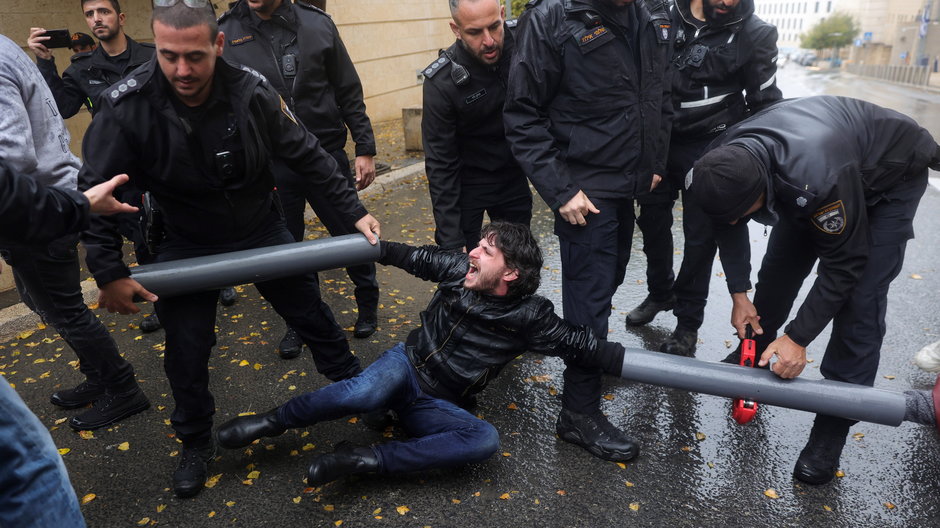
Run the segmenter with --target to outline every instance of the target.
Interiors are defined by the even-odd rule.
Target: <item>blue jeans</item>
[[[338,419],[349,415],[387,408],[395,411],[411,439],[385,443],[372,447],[380,461],[380,473],[398,473],[456,466],[486,460],[499,449],[499,435],[494,427],[451,402],[426,395],[419,386],[415,370],[405,352],[403,344],[399,344],[389,350],[357,376],[330,385],[321,389],[293,398],[279,408],[278,419],[288,427],[302,427],[328,420]]]
[[[0,527],[13,528],[39,526],[53,526],[65,528],[86,526],[74,491],[69,481],[65,466],[48,431],[4,378],[0,376],[0,466]]]

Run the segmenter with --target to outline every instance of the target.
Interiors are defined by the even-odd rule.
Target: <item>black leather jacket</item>
[[[672,87],[674,105],[673,140],[714,136],[751,114],[782,98],[782,93],[776,85],[777,29],[754,15],[754,0],[741,0],[738,6],[738,17],[721,26],[704,26],[697,28],[689,8],[690,0],[676,0],[672,10],[673,19],[677,29],[674,60],[676,71]]]
[[[89,202],[81,192],[64,188],[42,186],[35,179],[15,173],[0,160],[0,244],[40,244],[68,234],[87,228],[89,216]]]
[[[132,73],[101,100],[101,108],[88,129],[83,144],[84,163],[79,175],[80,188],[85,189],[118,174],[127,173],[134,185],[144,191],[151,191],[163,210],[166,228],[192,244],[207,248],[241,240],[265,223],[274,206],[271,161],[275,156],[304,178],[312,193],[324,193],[351,226],[367,212],[341,172],[334,159],[321,148],[317,138],[300,125],[280,97],[260,75],[246,67],[238,67],[219,57],[216,64],[213,83],[222,83],[234,118],[232,129],[239,139],[232,141],[233,173],[222,180],[198,156],[205,153],[192,147],[190,136],[169,98],[175,96],[154,60]],[[88,266],[99,285],[127,276],[129,272],[121,259],[122,241],[112,217],[93,217],[91,229],[83,233]]]
[[[654,174],[665,174],[672,109],[668,73],[675,34],[665,2],[642,0],[613,13],[605,0],[533,0],[520,18],[510,76],[504,117],[508,139],[516,158],[546,203],[555,211],[582,190],[590,197],[631,199],[648,190]]]
[[[768,188],[765,206],[752,217],[768,226],[784,221],[804,230],[819,259],[817,278],[795,318],[786,328],[786,333],[798,344],[806,346],[824,329],[851,294],[867,263],[870,246],[890,242],[868,226],[866,207],[883,199],[883,193],[911,178],[922,177],[928,166],[940,163],[940,148],[928,132],[906,115],[863,101],[843,97],[819,96],[783,101],[732,127],[712,143],[711,148],[723,145],[742,145],[767,168]],[[743,221],[735,227],[746,229]]]
[[[230,9],[219,18],[219,25],[226,37],[224,56],[231,61],[249,66],[265,76],[271,84],[290,106],[305,126],[320,139],[324,149],[331,152],[342,149],[346,142],[348,128],[355,145],[355,156],[376,155],[376,148],[371,123],[366,113],[361,82],[337,29],[328,14],[302,1],[294,3],[285,0],[273,15],[271,22],[279,24],[293,32],[297,38],[284,50],[274,50],[270,42],[262,36],[252,22],[253,15],[244,0],[230,3]],[[296,75],[292,78],[284,75],[282,64],[283,55],[288,53],[296,56]]]
[[[59,76],[53,59],[37,59],[37,65],[53,94],[60,113],[66,119],[75,115],[83,104],[87,105],[93,116],[97,112],[99,96],[113,84],[118,82],[129,73],[154,57],[154,44],[139,43],[126,36],[130,56],[126,66],[119,72],[106,57],[104,49],[100,46],[93,51],[76,54],[71,59],[71,65]]]
[[[521,183],[525,183],[525,176],[511,153],[503,124],[503,109],[509,65],[513,51],[513,34],[516,20],[506,22],[504,29],[504,45],[501,58],[495,66],[486,66],[466,51],[459,42],[455,42],[424,70],[422,129],[426,168],[436,227],[435,239],[438,245],[447,249],[461,248],[466,243],[461,228],[461,185],[504,185],[515,178]],[[453,62],[457,63],[470,75],[458,85],[453,75]],[[520,185],[521,192],[528,192],[528,185]]]
[[[410,333],[406,345],[408,356],[418,372],[420,384],[427,394],[459,403],[465,398],[481,391],[511,361],[526,351],[565,358],[569,362],[603,368],[606,373],[620,375],[624,349],[619,343],[598,340],[590,328],[570,324],[555,314],[553,304],[546,298],[536,295],[514,298],[488,295],[466,289],[463,285],[469,262],[469,255],[442,250],[435,246],[412,247],[404,244],[383,241],[380,263],[397,266],[422,279],[438,282],[438,288],[427,307],[421,314],[421,326]]]

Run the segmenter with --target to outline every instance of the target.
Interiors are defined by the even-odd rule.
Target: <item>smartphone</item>
[[[71,35],[68,29],[57,29],[53,30],[47,30],[42,36],[52,37],[42,43],[48,48],[67,48],[71,47]]]

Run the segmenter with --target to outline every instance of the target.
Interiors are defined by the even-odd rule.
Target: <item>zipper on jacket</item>
[[[423,367],[432,356],[443,350],[457,329],[465,318],[479,302],[479,298],[477,298],[468,308],[456,323],[451,327],[450,331],[444,341],[433,351],[424,358],[421,367]]]

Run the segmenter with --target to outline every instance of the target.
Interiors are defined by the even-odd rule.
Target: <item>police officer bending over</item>
[[[283,0],[240,0],[219,18],[219,23],[228,40],[224,53],[225,58],[249,66],[265,76],[305,127],[318,137],[323,148],[333,156],[351,188],[361,190],[369,186],[375,178],[374,157],[376,150],[371,122],[366,112],[360,78],[333,22],[325,12],[302,1],[294,3]],[[282,163],[276,162],[274,168],[279,195],[283,204],[288,229],[297,241],[303,240],[305,199],[331,235],[350,234],[342,213],[321,193],[308,191],[303,178]],[[354,337],[365,338],[376,332],[379,290],[374,263],[347,267],[347,273],[354,284],[358,315],[354,328]],[[289,328],[277,349],[282,358],[289,359],[300,354],[303,344],[296,332]],[[345,150],[347,127],[355,145],[355,174],[351,171]]]
[[[649,296],[625,318],[629,326],[649,323],[659,311],[672,309],[678,321],[674,333],[660,346],[663,352],[688,356],[694,354],[698,331],[702,323],[716,249],[720,245],[722,253],[750,251],[746,233],[714,226],[694,203],[682,203],[684,249],[679,273],[673,285],[672,206],[686,174],[709,143],[725,129],[783,97],[776,85],[777,30],[754,14],[754,0],[677,0],[672,7],[672,17],[677,29],[672,92],[674,112],[666,180],[653,191],[638,198],[641,211],[636,223],[643,233],[644,251],[647,256],[647,281]],[[741,259],[748,268],[726,276],[743,276],[742,282],[727,282],[730,293],[745,292],[751,288],[749,260]],[[723,260],[726,266],[733,260]]]
[[[928,132],[907,116],[855,99],[821,96],[781,102],[727,130],[695,165],[686,182],[686,196],[697,203],[714,221],[744,229],[748,217],[773,227],[760,270],[753,305],[744,293],[735,294],[732,323],[742,338],[748,323],[756,330],[760,366],[767,366],[774,355],[779,359],[770,368],[783,379],[797,377],[806,365],[806,348],[832,320],[832,331],[820,369],[826,379],[873,386],[884,332],[888,286],[901,270],[906,242],[913,237],[912,219],[927,185],[927,167],[940,168],[940,148]],[[817,414],[808,442],[795,465],[794,477],[810,484],[823,484],[833,479],[849,429],[856,421]],[[795,316],[778,337],[800,288],[818,260],[817,277]],[[726,361],[738,363],[733,353]]]
[[[563,310],[567,322],[589,326],[601,338],[607,337],[612,295],[623,280],[630,253],[634,222],[634,198],[656,186],[665,169],[672,106],[666,74],[672,53],[673,31],[665,3],[627,0],[534,0],[522,16],[511,68],[504,119],[513,153],[546,203],[555,211],[555,229],[561,250]],[[580,445],[596,456],[617,461],[632,459],[639,451],[636,443],[614,427],[600,411],[601,371],[568,364],[564,374],[563,408],[556,429],[562,439]]]
[[[532,197],[525,176],[513,157],[505,136],[502,113],[516,21],[503,21],[504,9],[497,0],[448,0],[453,20],[449,25],[458,39],[424,70],[422,129],[427,173],[436,226],[435,241],[441,248],[472,250],[478,244],[484,211],[493,220],[504,220],[528,225],[531,219]]]
[[[334,160],[319,146],[318,139],[299,125],[285,103],[258,73],[235,66],[221,59],[225,36],[217,30],[214,10],[208,1],[157,0],[152,22],[158,57],[112,88],[85,136],[85,164],[80,175],[84,186],[92,185],[115,173],[127,173],[137,186],[152,193],[162,211],[164,231],[155,256],[157,262],[293,242],[278,209],[270,163],[276,157],[304,176],[307,185],[329,197],[347,221],[376,244],[379,225],[346,184]],[[215,454],[211,431],[215,403],[208,387],[208,361],[214,338],[216,290],[158,300],[155,306],[166,330],[165,367],[176,404],[171,420],[183,447],[179,466],[173,476],[174,492],[183,498],[197,494],[204,485],[207,464]],[[317,353],[314,358],[318,371],[334,381],[352,377],[361,370],[328,306],[321,299],[314,274],[256,284],[260,292]],[[121,240],[114,221],[97,217],[83,238],[88,252],[88,265],[100,288],[99,304],[112,312],[131,313],[138,311],[132,299],[135,294],[152,301],[157,298],[132,279],[121,259]]]

